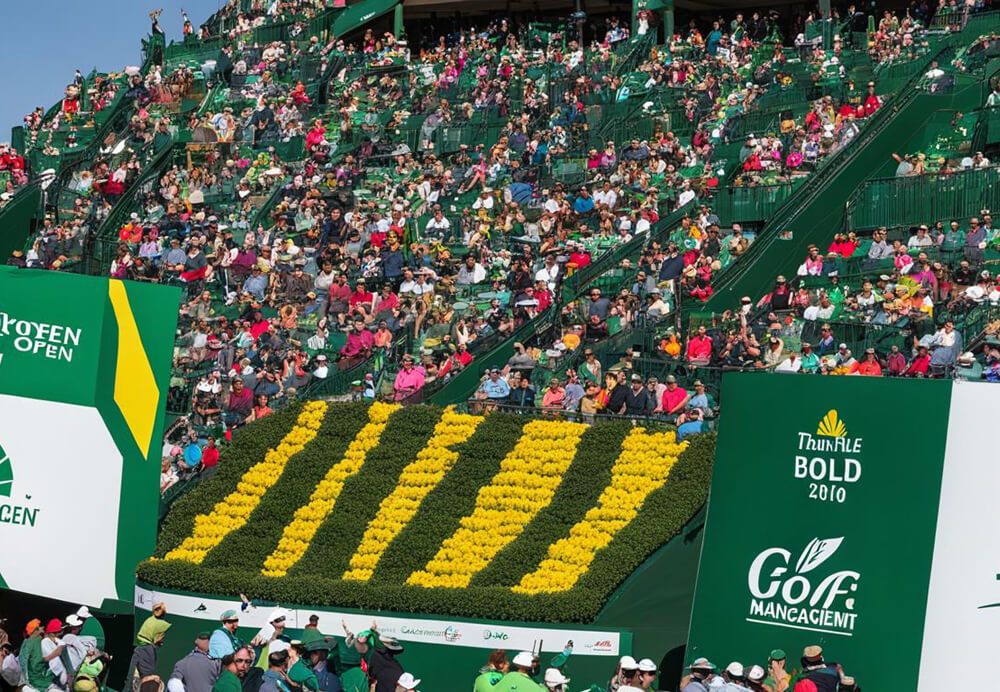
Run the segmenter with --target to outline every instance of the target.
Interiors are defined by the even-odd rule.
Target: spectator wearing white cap
[[[546,670],[544,677],[544,683],[545,689],[554,692],[563,692],[567,689],[566,685],[570,682],[570,678],[566,677],[559,668],[551,667]]]
[[[285,631],[288,613],[285,609],[278,607],[271,611],[268,616],[268,621],[258,632],[251,641],[251,647],[260,648],[259,663],[260,667],[265,667],[268,655],[275,650],[271,645],[282,637]]]
[[[538,692],[539,688],[538,684],[533,680],[531,676],[537,665],[537,660],[530,652],[522,651],[515,655],[510,665],[510,671],[496,684],[496,689],[506,692]]]
[[[650,658],[643,658],[638,662],[639,676],[638,680],[640,689],[645,690],[650,690],[655,689],[655,685],[657,674],[657,666]]]
[[[620,659],[615,673],[608,685],[608,692],[618,692],[630,686],[635,686],[638,680],[638,674],[639,670],[637,661],[630,655],[624,655]]]
[[[88,649],[96,649],[96,642],[93,637],[85,637],[79,636],[85,621],[74,613],[67,616],[65,623],[62,639],[68,661],[67,667],[73,676],[86,657]]]
[[[760,665],[752,665],[747,673],[747,683],[750,689],[754,692],[763,692],[765,689],[763,682],[765,677],[765,671]]]
[[[681,680],[681,692],[708,692],[710,683],[715,675],[715,667],[707,658],[701,657],[695,660],[688,668],[690,673]]]
[[[413,675],[405,671],[399,678],[396,684],[396,692],[411,692],[416,691],[418,686],[421,681],[420,679],[416,679]]]
[[[720,689],[726,692],[751,692],[745,685],[745,670],[743,665],[739,662],[734,661],[729,664],[723,672],[721,677],[726,682]]]

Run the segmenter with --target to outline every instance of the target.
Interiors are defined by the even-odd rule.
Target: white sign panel
[[[328,634],[342,635],[342,621],[346,621],[351,631],[357,632],[370,628],[373,620],[377,622],[379,631],[405,642],[456,646],[469,648],[537,650],[540,644],[542,652],[560,653],[568,641],[573,640],[573,656],[617,656],[620,650],[620,636],[619,632],[547,627],[526,627],[476,623],[463,621],[392,617],[376,614],[344,612],[319,608],[297,609],[288,607],[287,626],[293,629],[303,627],[312,614],[319,615],[319,629]],[[155,602],[164,602],[168,613],[218,622],[221,613],[228,609],[240,610],[240,602],[229,600],[159,592],[137,587],[135,595],[135,607],[149,611]],[[240,615],[240,628],[256,628],[263,626],[274,605],[244,610]]]

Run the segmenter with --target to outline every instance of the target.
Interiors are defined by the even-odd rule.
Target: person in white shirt
[[[907,244],[908,248],[924,248],[933,246],[934,242],[928,232],[928,227],[925,225],[921,225],[918,229],[915,235],[910,237]]]
[[[317,366],[313,372],[313,377],[320,379],[325,379],[328,375],[328,370],[327,357],[323,354],[316,355],[316,362]]]
[[[460,285],[470,285],[482,283],[486,278],[486,272],[484,267],[476,261],[474,256],[467,254],[464,264],[460,269],[455,282]]]
[[[66,630],[62,639],[65,646],[71,668],[74,675],[86,657],[88,650],[97,648],[97,642],[95,637],[87,636],[81,637],[79,634],[85,621],[74,613],[66,617]]]
[[[604,205],[613,210],[617,203],[618,196],[616,191],[611,187],[610,182],[606,181],[601,189],[596,191],[593,195],[594,200],[596,205]]]
[[[448,237],[451,226],[450,222],[443,214],[441,210],[436,210],[433,217],[427,223],[425,227],[425,235],[444,238]]]
[[[474,210],[484,209],[487,211],[491,211],[494,207],[495,203],[495,199],[492,194],[492,190],[489,188],[484,188],[479,196],[472,205]]]
[[[691,189],[689,181],[685,180],[682,186],[682,192],[678,195],[677,208],[681,208],[689,202],[696,198],[696,193]]]
[[[555,257],[550,254],[546,256],[543,266],[535,273],[534,279],[537,283],[540,281],[546,283],[550,291],[554,291],[556,287],[559,273],[559,265],[555,262]]]

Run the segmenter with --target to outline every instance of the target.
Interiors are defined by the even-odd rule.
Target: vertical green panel
[[[947,381],[909,381],[874,378],[727,374],[724,385],[727,412],[721,423],[687,657],[705,656],[722,665],[731,660],[764,665],[769,650],[778,647],[788,652],[789,668],[796,667],[804,646],[820,644],[829,660],[839,661],[867,689],[915,689],[939,497],[951,386]],[[920,442],[898,434],[886,418],[886,403],[920,401]],[[888,666],[879,651],[891,640],[893,664]]]

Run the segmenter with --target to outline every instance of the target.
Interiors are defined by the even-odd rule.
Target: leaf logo
[[[13,474],[10,460],[5,451],[0,446],[0,496],[10,497],[13,483]]]
[[[797,574],[803,574],[811,571],[820,565],[836,552],[843,540],[843,536],[838,538],[822,539],[814,538],[807,545],[800,556],[795,568]]]
[[[835,437],[842,437],[846,435],[846,427],[842,420],[839,420],[837,409],[831,409],[820,422],[817,431],[817,435]]]

